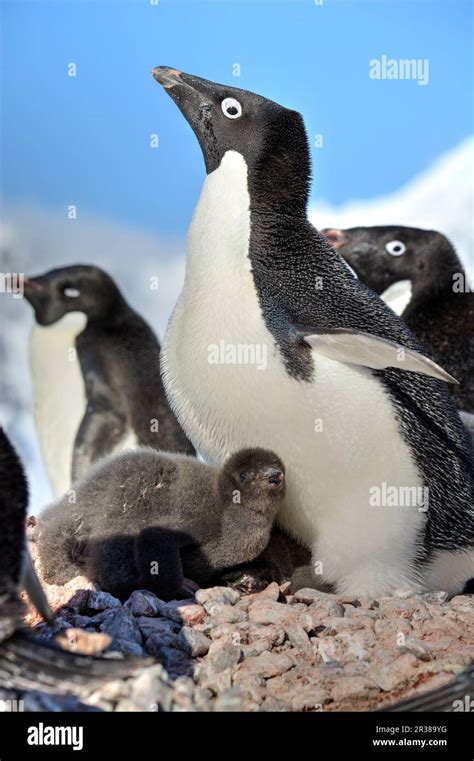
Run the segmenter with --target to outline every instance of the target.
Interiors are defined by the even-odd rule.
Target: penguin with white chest
[[[451,389],[458,409],[474,414],[474,295],[469,288],[469,280],[451,242],[442,234],[436,231],[392,225],[388,226],[360,227],[341,230],[331,229],[321,231],[354,269],[361,280],[392,306],[435,360],[451,373],[460,382]],[[391,295],[404,290],[411,295],[401,311],[391,301]]]
[[[192,455],[194,450],[168,404],[159,373],[160,345],[151,328],[127,303],[111,277],[97,266],[76,265],[52,270],[42,275],[25,279],[25,297],[34,308],[37,325],[32,336],[30,352],[35,400],[35,418],[47,470],[56,495],[61,496],[73,482],[84,476],[92,464],[105,455],[125,449],[145,446]]]
[[[207,175],[189,233],[185,282],[167,329],[162,352],[163,378],[171,403],[192,442],[205,459],[219,463],[241,446],[273,447],[287,463],[287,496],[278,517],[281,525],[311,550],[325,582],[344,592],[377,596],[400,588],[461,590],[474,571],[473,465],[468,440],[443,382],[452,378],[420,353],[420,346],[398,317],[374,294],[354,278],[340,256],[310,224],[306,214],[310,168],[307,140],[301,115],[257,95],[197,78],[163,66],[152,72],[178,106],[196,134],[204,155]],[[409,506],[389,506],[383,496],[388,486],[399,491],[410,489],[426,498]],[[215,347],[224,347],[217,362]]]

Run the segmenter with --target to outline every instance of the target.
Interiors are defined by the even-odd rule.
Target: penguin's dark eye
[[[241,472],[239,476],[239,479],[241,483],[243,483],[247,480],[248,474],[245,472]]]
[[[222,111],[226,117],[231,119],[235,119],[239,118],[242,114],[242,107],[240,103],[234,98],[229,97],[224,99],[221,104]]]
[[[396,240],[387,243],[385,247],[387,253],[393,256],[400,256],[404,254],[406,250],[406,246],[403,242]]]
[[[80,291],[74,288],[65,286],[63,289],[63,294],[68,298],[75,298],[79,297],[80,293]]]

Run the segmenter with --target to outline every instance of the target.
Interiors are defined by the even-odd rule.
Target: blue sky
[[[149,74],[153,66],[166,64],[210,79],[261,93],[304,114],[311,143],[315,134],[323,134],[324,148],[313,148],[314,198],[324,198],[335,205],[351,199],[369,198],[395,190],[472,132],[472,4],[470,0],[325,0],[321,6],[310,0],[161,0],[154,6],[147,0],[111,0],[0,1],[3,25],[2,85],[3,93],[2,178],[6,201],[35,203],[61,210],[74,203],[80,211],[169,235],[181,235],[187,226],[205,173],[198,144],[181,114]],[[421,87],[416,81],[374,81],[369,78],[369,60],[382,56],[430,59],[430,84]],[[154,150],[149,147],[149,134],[159,133],[160,147]],[[67,64],[77,65],[77,77],[67,77]],[[241,77],[231,76],[234,63],[241,65]]]

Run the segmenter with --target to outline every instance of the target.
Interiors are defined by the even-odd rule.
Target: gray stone
[[[338,678],[333,687],[331,693],[333,700],[337,702],[348,699],[366,698],[374,696],[379,690],[379,687],[367,678],[360,676],[342,676]]]
[[[145,647],[146,653],[155,657],[160,658],[161,656],[161,651],[163,647],[171,647],[177,645],[177,635],[174,633],[169,631],[167,632],[163,631],[153,633],[146,638]]]
[[[110,649],[114,652],[120,653],[124,655],[137,656],[143,656],[144,652],[143,648],[139,643],[128,640],[119,638],[114,638],[113,642],[110,646]]]
[[[400,647],[400,653],[409,653],[415,656],[422,661],[431,661],[434,657],[433,652],[428,645],[412,636],[406,638],[404,645]]]
[[[183,627],[176,641],[178,647],[186,652],[190,657],[201,657],[207,654],[211,645],[211,640],[204,634],[190,627]]]
[[[140,616],[135,619],[143,635],[147,638],[154,635],[167,637],[176,635],[181,629],[181,625],[174,621],[163,618],[153,618],[144,616]]]
[[[308,635],[300,624],[296,622],[287,625],[285,628],[286,633],[290,642],[298,649],[307,655],[313,655],[313,649],[310,641]]]
[[[254,602],[249,608],[249,621],[256,624],[275,624],[284,626],[298,619],[299,612],[293,610],[293,606],[291,606],[271,600],[260,602]]]
[[[192,625],[203,622],[206,617],[206,612],[203,606],[194,603],[194,601],[185,600],[183,601],[172,601],[167,603],[160,607],[160,615],[175,621]]]
[[[89,591],[88,596],[87,605],[91,610],[104,611],[109,609],[122,607],[120,600],[119,600],[107,592],[99,591]]]
[[[104,620],[100,625],[100,630],[105,632],[111,636],[113,640],[125,640],[130,642],[134,642],[139,645],[142,645],[142,635],[135,618],[130,611],[121,607],[111,612],[111,615]]]
[[[206,668],[209,672],[218,673],[227,669],[235,668],[240,661],[242,656],[242,650],[239,645],[235,645],[225,641],[215,640],[210,647],[205,662]]]
[[[227,712],[242,711],[242,692],[239,686],[234,686],[223,690],[219,695],[214,704],[214,710],[217,712]]]
[[[217,624],[226,623],[238,623],[246,620],[246,615],[244,611],[235,607],[220,602],[210,601],[203,606],[206,611]]]
[[[168,682],[168,677],[162,666],[158,664],[145,669],[139,676],[133,680],[131,692],[131,699],[138,709],[144,711],[170,710],[172,702],[172,690]]]
[[[226,604],[233,605],[239,601],[241,597],[241,595],[239,591],[230,587],[217,586],[206,589],[199,589],[196,593],[195,597],[197,602],[203,606],[207,603],[212,601]]]
[[[150,592],[141,590],[136,590],[131,595],[125,604],[125,608],[130,609],[133,615],[150,617],[157,616],[160,609],[164,604],[157,596]]]
[[[284,654],[272,653],[268,652],[264,652],[258,656],[246,658],[240,666],[239,670],[267,679],[273,677],[277,676],[289,670],[293,665],[293,661]]]

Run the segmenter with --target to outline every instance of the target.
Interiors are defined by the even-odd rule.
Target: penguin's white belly
[[[423,481],[398,427],[390,400],[381,383],[368,371],[315,355],[315,379],[309,383],[295,380],[288,374],[273,338],[264,323],[248,260],[248,198],[238,154],[226,154],[219,169],[207,177],[190,232],[186,282],[167,329],[162,353],[163,373],[168,393],[181,422],[196,448],[210,461],[221,462],[230,453],[241,447],[259,445],[276,451],[287,467],[287,499],[278,520],[313,551],[313,558],[326,581],[336,583],[339,590],[381,595],[398,587],[417,585],[414,564],[417,539],[426,519],[423,510],[370,505],[373,488],[421,486]],[[219,359],[237,358],[236,364],[212,364],[208,359],[217,357],[215,347],[223,347]],[[252,346],[256,364],[243,364],[243,357],[252,356],[252,351],[239,350],[239,346]],[[266,346],[266,367],[262,361]]]
[[[86,399],[83,379],[75,348],[75,338],[84,328],[87,319],[83,314],[75,312],[66,315],[55,324],[45,327],[35,324],[30,337],[30,361],[33,383],[35,421],[42,453],[49,480],[56,496],[62,495],[70,486],[72,458],[75,438],[86,407]]]
[[[85,328],[86,318],[82,313],[75,312],[64,316],[61,320],[48,327],[43,327],[35,324],[30,339],[30,361],[33,383],[35,421],[44,462],[50,483],[55,495],[60,496],[70,488],[75,439],[87,406],[85,386],[78,357],[75,348],[75,338]],[[128,449],[136,449],[139,445],[135,432],[126,428],[120,441],[113,446],[107,454],[115,454]]]
[[[402,315],[404,311],[410,302],[412,297],[412,285],[411,280],[406,279],[395,282],[384,291],[380,296],[385,303],[398,315]]]

